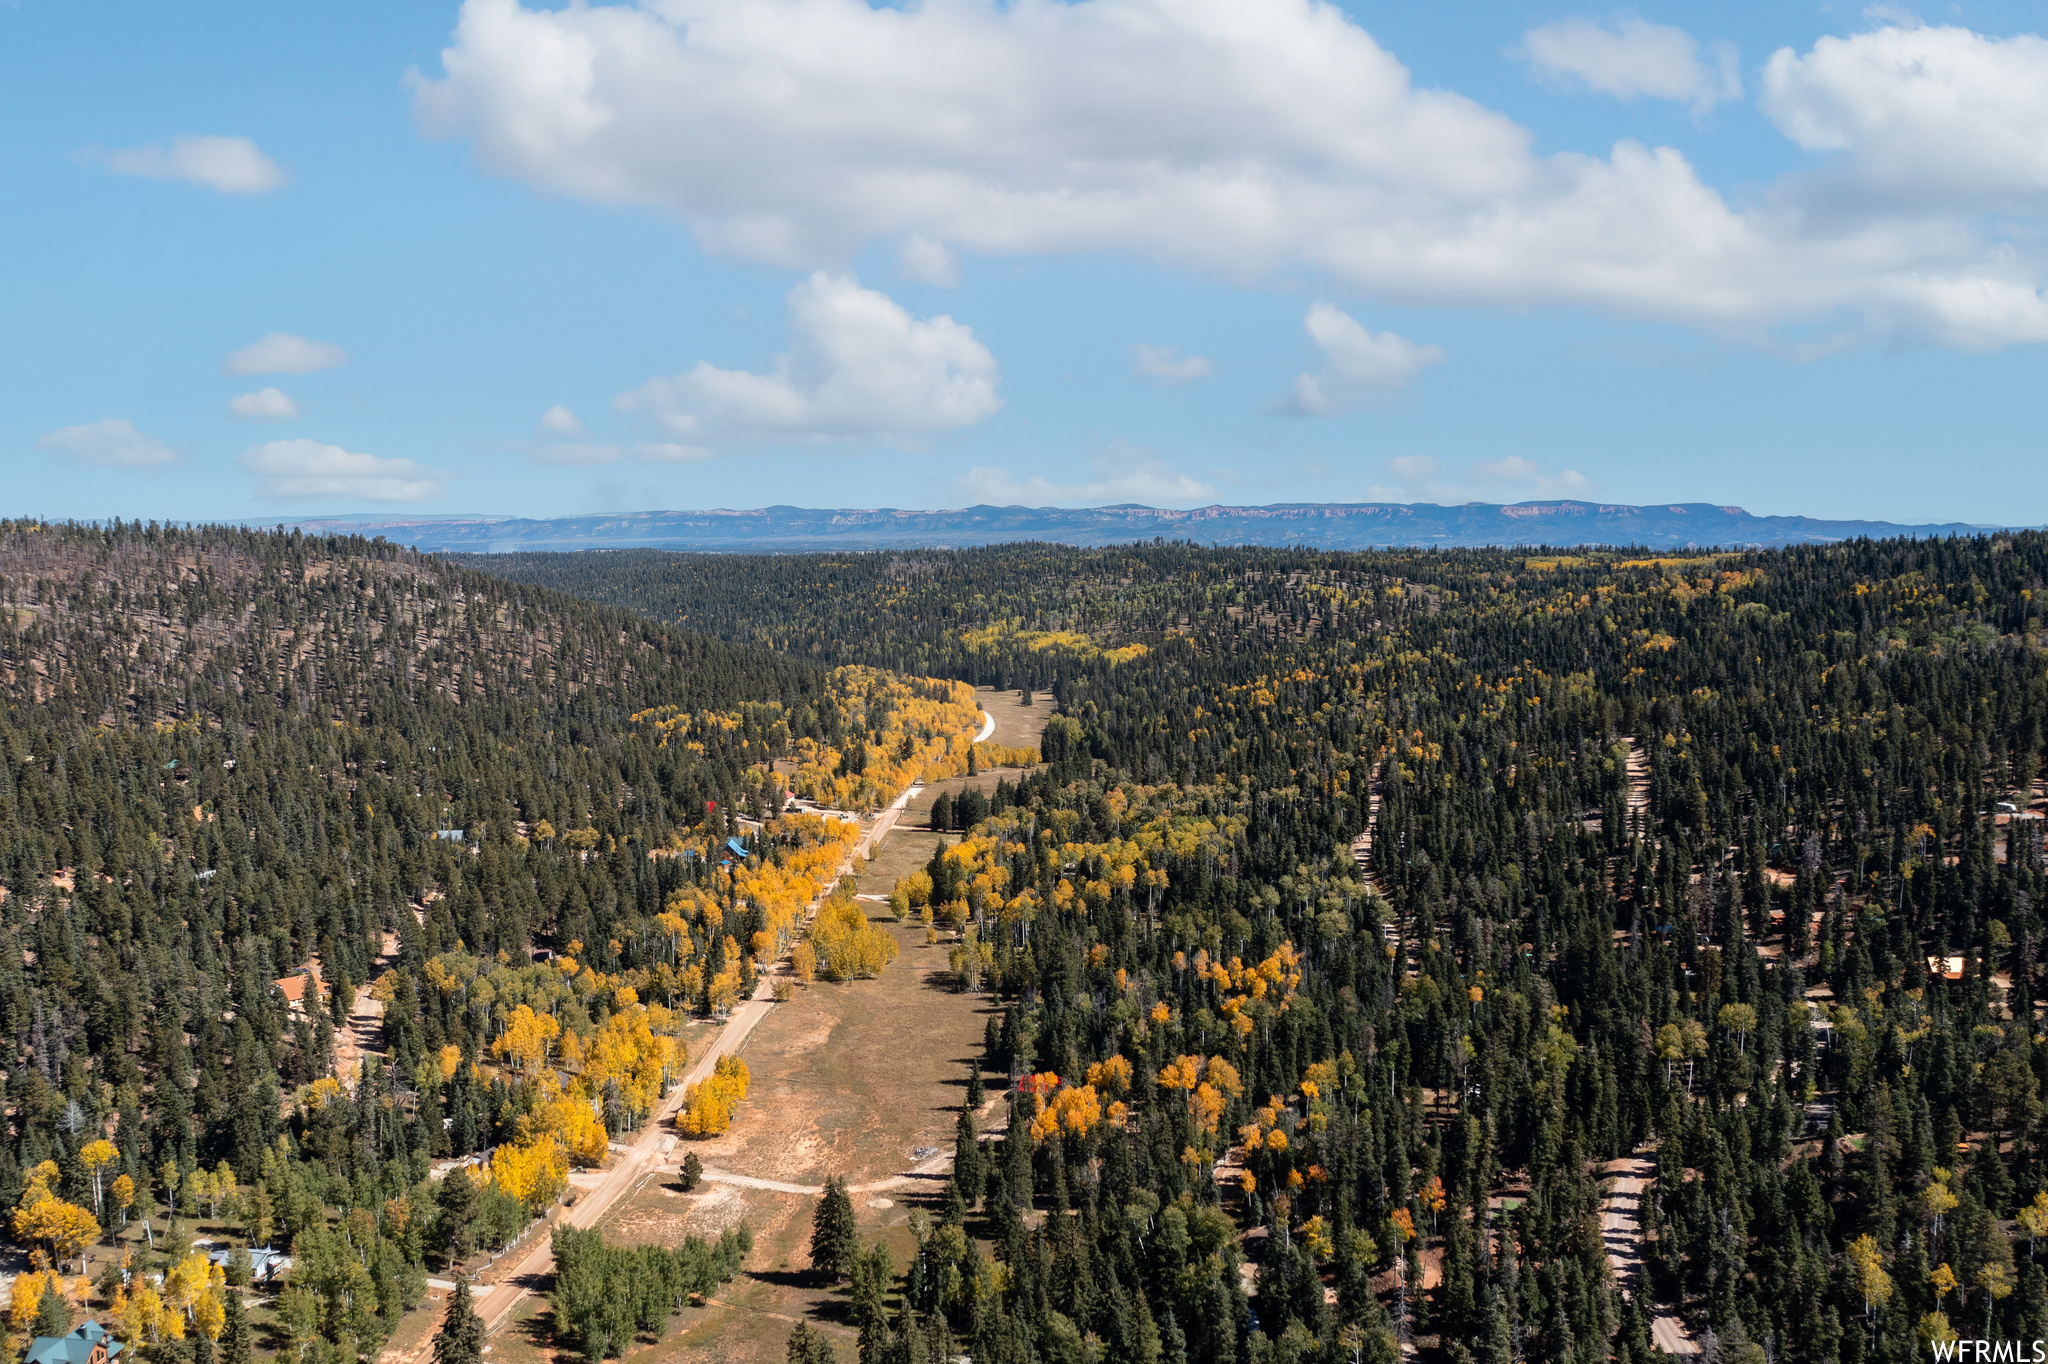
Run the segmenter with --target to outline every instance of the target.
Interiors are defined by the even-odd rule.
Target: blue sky
[[[2035,6],[1535,8],[1510,4],[1313,6],[1300,0],[1041,0],[999,7],[959,0],[876,11],[850,0],[671,0],[557,11],[505,1],[183,6],[22,0],[0,7],[0,301],[0,472],[8,514],[234,519],[348,512],[550,514],[699,506],[1420,500],[1715,501],[1766,513],[2019,523],[2048,522],[2042,424],[2048,57]]]

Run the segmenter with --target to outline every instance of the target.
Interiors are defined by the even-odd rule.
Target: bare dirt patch
[[[841,985],[820,982],[774,1010],[746,1042],[742,1052],[752,1074],[750,1093],[726,1136],[679,1145],[661,1173],[619,1201],[602,1226],[619,1243],[677,1243],[686,1234],[712,1235],[745,1220],[756,1242],[743,1276],[721,1289],[713,1303],[678,1318],[665,1341],[628,1356],[644,1360],[780,1362],[795,1321],[806,1320],[828,1333],[847,1355],[852,1341],[843,1292],[829,1289],[809,1274],[808,1235],[815,1200],[811,1195],[708,1181],[686,1195],[675,1186],[675,1162],[693,1151],[710,1171],[809,1188],[839,1174],[856,1186],[903,1178],[884,1193],[854,1197],[863,1240],[883,1240],[902,1267],[909,1260],[909,1212],[938,1198],[946,1173],[921,1173],[911,1151],[927,1146],[950,1151],[969,1060],[979,1056],[987,1013],[984,1000],[951,992],[945,944],[927,945],[921,923],[895,924],[883,906],[866,900],[862,906],[900,941],[901,953],[878,979]],[[860,878],[860,892],[885,894],[897,875],[929,858],[935,835],[894,832]]]

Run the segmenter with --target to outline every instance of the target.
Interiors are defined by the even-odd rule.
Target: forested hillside
[[[75,1262],[104,1233],[154,1212],[162,1282],[112,1272],[93,1303],[137,1345],[227,1329],[236,1308],[170,1214],[206,1212],[299,1252],[277,1328],[327,1358],[371,1353],[420,1295],[425,1267],[504,1240],[558,1196],[568,1166],[601,1160],[610,1134],[635,1127],[680,1072],[682,1018],[729,1007],[788,943],[806,902],[830,885],[852,825],[780,814],[787,781],[829,800],[874,805],[923,768],[960,766],[976,719],[958,684],[915,682],[720,642],[539,589],[513,586],[382,543],[128,525],[92,528],[0,522],[0,1053],[8,1110],[0,1198],[37,1272]],[[429,1185],[428,1159],[495,1149],[476,1174]],[[25,1330],[44,1280],[22,1276],[13,1326]],[[383,1012],[363,1023],[356,996],[368,986]]]
[[[1073,1357],[1200,1359],[1394,1358],[1402,1340],[1464,1361],[1646,1359],[1662,1344],[1761,1359],[1904,1359],[1946,1335],[2048,1336],[2048,1287],[2031,1251],[2047,1223],[2037,1011],[2042,860],[2037,792],[2048,684],[2040,634],[2048,541],[2025,535],[1682,558],[1471,553],[1354,555],[1154,548],[747,560],[610,555],[514,562],[508,570],[823,659],[861,658],[1058,689],[1041,773],[998,789],[990,818],[899,889],[957,928],[956,968],[1009,1003],[988,1063],[1019,1078],[1008,1137],[962,1147],[953,1184],[900,1291],[855,1279],[855,1310],[910,1351],[948,1333],[979,1360]]]
[[[119,1220],[104,1178],[120,1171],[138,1213],[211,1178],[300,1247],[305,1345],[335,1359],[374,1352],[428,1264],[512,1232],[613,1135],[639,1125],[679,1063],[678,1019],[721,1010],[801,931],[800,906],[830,884],[846,825],[773,814],[786,777],[822,798],[871,807],[913,774],[964,770],[965,680],[1054,689],[1041,767],[995,785],[985,817],[896,887],[904,912],[930,911],[958,984],[995,1000],[982,1070],[1010,1096],[1007,1130],[984,1141],[964,1108],[951,1178],[926,1204],[910,1261],[861,1250],[854,1211],[825,1196],[814,1265],[843,1279],[861,1360],[1262,1360],[1633,1361],[1684,1348],[1758,1361],[1904,1360],[1952,1334],[2048,1338],[2048,1286],[2033,1250],[2048,1221],[2039,1023],[2048,538],[2032,535],[1674,558],[1023,546],[942,554],[690,559],[641,554],[486,561],[523,586],[370,542],[11,524],[3,530],[0,1008],[11,1122],[0,1178],[21,1238],[63,1259],[67,1207]],[[653,1265],[581,1239],[557,1303],[565,1338],[595,1357],[629,1352],[675,1305],[643,1285],[726,1273],[744,1252],[703,1241]],[[382,958],[384,1065],[335,1066],[332,1022]],[[153,1351],[186,1329],[176,1276],[119,1301]],[[684,1137],[730,1121],[746,1070],[724,1067],[689,1110]],[[317,957],[333,994],[295,1015],[269,983]],[[426,1157],[490,1148],[478,1175],[422,1183]],[[789,1348],[809,1360],[835,1348],[807,1324]],[[859,932],[859,906],[839,895],[830,931]],[[737,828],[746,856],[712,863]]]
[[[1310,634],[1349,638],[1381,628],[1379,589],[1398,585],[1401,556],[1329,555],[1265,549],[1209,550],[1182,543],[1090,549],[1026,543],[984,549],[797,556],[710,556],[643,551],[475,556],[462,560],[508,578],[552,587],[728,639],[760,642],[799,656],[956,677],[1000,688],[1049,686],[1066,662],[1127,660],[1178,636],[1198,636],[1201,650],[1264,655]],[[1399,596],[1385,603],[1400,618]]]

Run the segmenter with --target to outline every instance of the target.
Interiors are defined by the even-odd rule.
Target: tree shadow
[[[280,1322],[271,1321],[251,1321],[252,1339],[257,1346],[274,1354],[281,1354],[291,1349],[292,1343],[288,1332]]]
[[[516,1324],[521,1335],[530,1346],[544,1354],[556,1345],[554,1313],[551,1306],[546,1306],[532,1317]],[[563,1348],[560,1353],[573,1353]]]
[[[806,1269],[789,1271],[777,1270],[748,1271],[745,1277],[761,1283],[803,1292],[824,1291],[826,1295],[810,1303],[809,1313],[814,1319],[849,1329],[854,1325],[850,1291],[843,1287],[829,1283],[815,1271]]]

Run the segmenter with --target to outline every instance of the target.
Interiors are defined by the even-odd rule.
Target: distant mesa
[[[1912,525],[1878,521],[1752,515],[1741,507],[1699,503],[1638,506],[1563,500],[1497,504],[1306,503],[1170,509],[1131,504],[1086,508],[976,506],[952,510],[763,508],[633,512],[541,519],[476,516],[358,516],[305,519],[292,524],[308,532],[381,536],[428,551],[487,553],[629,549],[723,552],[796,552],[860,549],[952,548],[1035,540],[1096,547],[1163,536],[1209,544],[1360,550],[1375,548],[1623,545],[1653,548],[1771,548],[1873,537],[1974,535],[2015,528],[1954,522]]]

